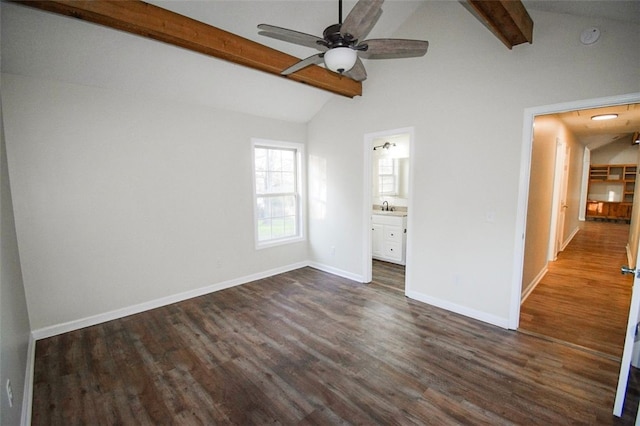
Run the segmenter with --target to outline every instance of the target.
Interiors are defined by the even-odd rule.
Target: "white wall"
[[[15,425],[20,423],[21,414],[27,370],[28,351],[31,328],[28,315],[17,243],[12,200],[10,188],[3,127],[3,113],[0,105],[0,240],[1,244],[0,253],[0,382],[2,386],[0,390],[0,425]],[[8,380],[12,381],[13,407],[9,406],[5,387]]]
[[[251,154],[251,137],[300,142],[305,142],[306,126],[126,93],[5,74],[2,81],[6,136],[20,252],[31,325],[36,329],[78,320],[250,275],[295,264],[308,258],[306,242],[256,251],[254,247]]]
[[[364,134],[415,125],[413,202],[408,231],[412,239],[407,277],[411,291],[409,296],[507,327],[513,279],[517,207],[524,109],[537,106],[635,92],[640,89],[639,25],[531,11],[535,25],[533,45],[516,46],[511,52],[457,2],[426,2],[395,36],[430,40],[430,50],[424,58],[389,61],[365,61],[370,77],[364,84],[364,96],[355,100],[335,99],[310,122],[308,152],[326,161],[328,193],[327,215],[321,220],[312,219],[310,224],[311,252],[315,259],[354,274],[363,274],[362,223],[364,216],[361,199],[363,180],[362,139]],[[586,47],[579,43],[579,32],[592,25],[599,25],[604,35],[596,45]],[[333,245],[341,256],[331,257],[328,250]]]
[[[631,144],[631,137],[628,137],[591,151],[591,164],[633,164],[637,163],[638,151],[638,145],[634,144]]]

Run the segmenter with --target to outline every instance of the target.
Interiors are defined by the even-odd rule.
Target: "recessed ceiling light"
[[[601,120],[607,120],[614,119],[618,117],[618,114],[603,114],[599,115],[596,115],[591,117],[592,120],[600,121]]]

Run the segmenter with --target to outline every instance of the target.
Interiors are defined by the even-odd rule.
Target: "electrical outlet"
[[[13,395],[11,383],[10,379],[8,379],[6,383],[6,389],[9,406],[9,407],[13,407]]]
[[[331,256],[335,256],[336,249],[335,246],[331,246],[330,252],[331,250]]]

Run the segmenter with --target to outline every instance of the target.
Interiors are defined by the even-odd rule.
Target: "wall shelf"
[[[634,164],[606,164],[604,165],[591,165],[589,173],[589,185],[586,215],[587,219],[625,220],[630,221],[634,197],[636,177],[638,170],[638,166]]]

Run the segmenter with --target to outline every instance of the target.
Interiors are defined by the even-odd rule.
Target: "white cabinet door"
[[[384,234],[384,225],[374,223],[372,226],[372,255],[378,257],[384,257],[384,237],[383,232]]]

